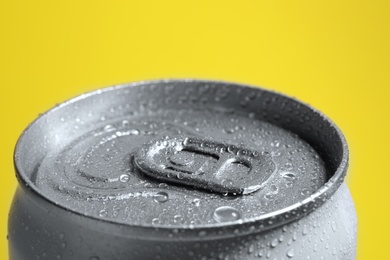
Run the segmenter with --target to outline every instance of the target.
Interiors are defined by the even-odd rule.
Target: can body
[[[60,208],[51,206],[40,198],[32,195],[20,188],[16,192],[9,219],[9,245],[10,259],[14,260],[23,259],[88,259],[92,260],[103,259],[259,259],[259,257],[274,259],[331,259],[350,260],[355,259],[356,237],[357,225],[355,216],[353,203],[346,185],[344,183],[332,198],[313,213],[295,222],[267,231],[256,234],[216,240],[209,240],[205,237],[195,241],[183,241],[171,239],[151,240],[142,240],[135,234],[131,234],[131,230],[120,230],[104,223],[79,216]]]
[[[348,153],[345,141],[336,126],[321,114],[292,99],[270,92],[225,83],[202,81],[161,81],[109,89],[106,93],[96,92],[65,104],[44,115],[29,127],[18,143],[15,154],[15,165],[20,184],[16,191],[9,215],[8,234],[10,259],[87,259],[91,260],[116,259],[355,259],[357,221],[352,199],[346,185],[343,181],[347,167]],[[215,133],[205,123],[194,126],[190,131],[184,128],[192,124],[191,120],[180,122],[180,116],[189,117],[184,110],[179,110],[177,118],[172,117],[168,123],[157,121],[143,123],[130,112],[138,129],[128,129],[129,121],[121,119],[121,126],[115,125],[114,116],[106,124],[107,111],[127,115],[133,108],[126,103],[134,96],[140,111],[154,120],[156,112],[170,119],[172,111],[171,102],[176,100],[180,109],[183,100],[189,100],[195,105],[188,111],[195,115],[203,108],[203,102],[206,91],[211,91],[214,103],[210,106],[215,112],[238,125],[233,129]],[[280,143],[272,136],[258,146],[268,147],[259,153],[249,144],[257,140],[244,142],[246,131],[250,133],[261,126],[266,128],[262,137],[266,139],[272,129],[267,125],[251,125],[257,116],[259,121],[266,121],[289,130],[279,140],[289,140],[280,151]],[[198,196],[204,200],[204,209],[213,209],[191,223],[185,219],[202,214],[203,210],[187,212],[186,206],[199,202]],[[238,115],[249,114],[241,122],[232,116],[231,108],[239,110]],[[75,140],[77,144],[59,153],[57,147]],[[149,153],[158,154],[158,149],[165,155],[146,162]],[[126,205],[126,210],[107,217],[107,208],[112,212],[120,211],[117,205]],[[142,94],[155,92],[154,99],[142,102]],[[105,125],[101,133],[89,120],[96,120]],[[219,136],[231,137],[231,131],[242,132],[225,143]],[[93,144],[87,135],[88,130],[99,140],[98,145]],[[208,139],[202,136],[196,129],[203,126],[207,129]],[[203,123],[217,118],[205,111]],[[228,93],[234,91],[244,99],[227,98]],[[199,173],[199,168],[217,172],[210,175]],[[64,117],[75,119],[68,125],[63,125]],[[115,154],[126,153],[118,161],[111,157]],[[89,104],[102,113],[88,112]],[[172,155],[165,143],[174,143]],[[115,109],[107,109],[110,102],[116,105]],[[293,195],[296,187],[303,195]],[[314,147],[305,144],[297,140],[301,138]],[[159,222],[168,216],[171,222]],[[81,120],[80,126],[68,127]],[[164,140],[152,133],[162,133]],[[58,170],[64,170],[65,177],[57,178],[62,173]],[[226,170],[228,166],[235,166],[234,171]],[[161,219],[150,217],[160,213]],[[161,161],[168,164],[159,169]],[[44,184],[51,189],[43,192]],[[323,163],[323,176],[319,173]],[[318,155],[309,151],[319,150]],[[98,172],[105,167],[104,174]],[[153,204],[145,206],[145,201]],[[56,167],[49,164],[50,159]],[[112,160],[116,162],[107,167]],[[111,172],[112,166],[118,167]],[[92,157],[93,163],[87,161]]]

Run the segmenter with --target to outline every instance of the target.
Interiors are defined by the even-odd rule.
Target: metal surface
[[[10,225],[10,250],[12,259],[22,259],[33,253],[42,258],[60,257],[64,259],[94,257],[119,259],[138,258],[149,259],[152,255],[164,258],[235,257],[243,259],[260,257],[260,251],[280,257],[301,257],[331,256],[335,259],[353,259],[356,233],[356,218],[348,190],[344,188],[335,195],[346,173],[348,158],[347,144],[339,129],[326,117],[314,109],[295,100],[273,92],[231,83],[189,80],[169,80],[165,81],[142,82],[113,87],[86,94],[62,104],[43,115],[30,125],[20,138],[15,151],[15,164],[20,184],[11,212]],[[52,236],[70,233],[64,248],[58,239],[52,242],[53,248],[44,247]],[[322,249],[307,251],[302,245],[318,239],[326,244]],[[316,231],[311,232],[309,242],[305,233],[301,238],[293,233],[302,228],[308,232],[308,226],[313,226]],[[273,236],[280,233],[285,237],[291,237],[292,242],[279,238],[275,242]],[[77,243],[76,235],[81,237],[84,244]],[[317,233],[321,227],[325,237]]]

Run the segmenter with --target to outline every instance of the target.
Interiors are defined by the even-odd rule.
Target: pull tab
[[[233,145],[190,137],[176,137],[151,142],[140,148],[135,155],[134,160],[135,164],[141,172],[153,178],[161,180],[209,190],[220,193],[247,194],[261,189],[275,170],[275,164],[268,152],[259,152],[237,147]]]

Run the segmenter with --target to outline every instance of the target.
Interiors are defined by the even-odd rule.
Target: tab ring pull
[[[270,154],[264,151],[260,152],[238,147],[223,143],[192,137],[183,137],[172,137],[150,142],[139,148],[134,157],[134,161],[137,168],[144,174],[150,177],[158,180],[202,189],[224,194],[248,194],[256,191],[262,188],[275,171],[276,166]]]

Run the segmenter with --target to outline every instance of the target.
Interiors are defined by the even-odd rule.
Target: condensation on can
[[[355,259],[356,235],[356,218],[354,206],[344,180],[348,163],[348,149],[345,139],[336,125],[318,111],[294,99],[266,90],[232,83],[194,80],[162,80],[126,84],[88,93],[59,105],[41,116],[31,124],[21,136],[15,150],[15,166],[20,185],[16,192],[9,219],[9,237],[10,259],[259,259]]]

